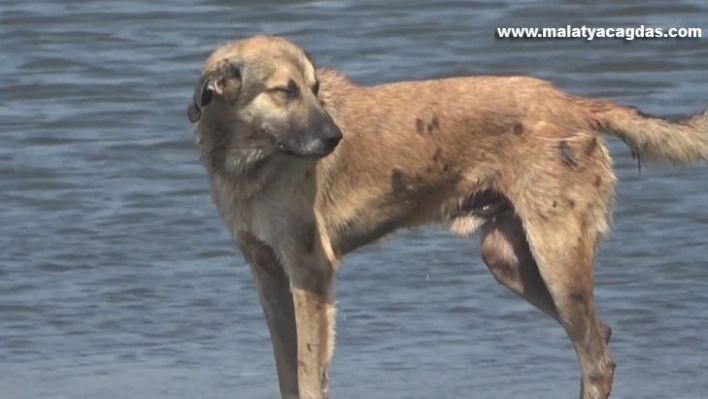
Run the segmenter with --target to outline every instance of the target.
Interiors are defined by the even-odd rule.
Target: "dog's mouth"
[[[287,155],[305,159],[320,159],[332,153],[339,143],[339,139],[319,139],[304,143],[300,143],[293,145],[284,142],[276,141],[275,144],[276,149],[281,153]]]
[[[281,142],[276,142],[275,145],[276,149],[282,154],[296,157],[301,158],[310,158],[308,157],[300,154],[289,146]]]

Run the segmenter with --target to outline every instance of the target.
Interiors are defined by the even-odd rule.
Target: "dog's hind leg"
[[[263,310],[273,347],[281,397],[285,399],[298,399],[297,358],[297,343],[296,326],[293,302],[290,290],[290,281],[282,266],[277,259],[272,249],[251,236],[241,235],[239,239],[239,245],[250,267],[257,287],[259,299]]]
[[[483,260],[496,280],[513,292],[524,299],[539,310],[560,322],[553,298],[541,276],[536,263],[530,251],[520,219],[511,211],[507,211],[486,222],[481,228],[481,254]],[[609,344],[612,333],[611,328],[598,319],[599,324],[605,343]],[[584,390],[584,384],[581,377],[581,395]]]
[[[528,246],[522,225],[518,217],[510,210],[498,215],[494,218],[484,223],[481,228],[481,257],[498,283],[503,285],[526,300],[532,305],[544,313],[557,319],[557,314],[554,302],[552,297],[539,273],[538,268]]]
[[[615,364],[606,342],[606,333],[596,314],[594,295],[594,276],[593,272],[598,232],[593,229],[592,221],[584,213],[568,212],[562,217],[551,217],[534,214],[527,215],[523,223],[530,249],[538,267],[539,273],[547,287],[556,309],[557,317],[574,346],[582,373],[580,399],[605,399],[609,397],[612,388]]]
[[[515,214],[513,210],[507,210],[497,215],[483,224],[481,228],[481,255],[483,260],[496,280],[496,281],[524,299],[539,310],[558,321],[558,315],[553,298],[539,272],[538,267],[531,253],[521,221]],[[611,336],[611,328],[600,321],[604,339],[608,344]]]

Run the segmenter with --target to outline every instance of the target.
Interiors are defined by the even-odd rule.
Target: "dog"
[[[208,175],[215,205],[253,274],[272,343],[281,398],[324,399],[329,397],[328,371],[333,354],[335,337],[335,280],[337,268],[348,253],[400,230],[441,224],[460,236],[481,235],[481,257],[498,282],[562,325],[575,348],[581,373],[580,398],[608,398],[613,386],[615,362],[608,346],[612,330],[597,317],[594,296],[594,263],[599,242],[610,232],[616,180],[603,133],[621,138],[640,161],[689,166],[708,159],[708,112],[677,121],[644,114],[632,107],[566,94],[546,81],[528,77],[476,76],[390,83],[371,87],[358,86],[335,69],[319,68],[303,47],[283,37],[261,35],[226,43],[208,56],[187,113],[195,128],[200,155]]]

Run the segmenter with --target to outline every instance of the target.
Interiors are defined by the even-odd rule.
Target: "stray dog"
[[[608,398],[612,388],[615,363],[607,345],[612,331],[595,314],[593,266],[599,242],[610,230],[616,178],[602,132],[620,137],[640,160],[690,165],[708,159],[708,112],[673,122],[613,103],[573,96],[555,89],[550,83],[529,77],[463,77],[359,87],[332,69],[317,69],[307,51],[285,38],[259,35],[219,47],[207,60],[187,113],[195,128],[202,161],[208,171],[214,203],[253,273],[272,342],[282,398],[328,399],[328,369],[333,353],[335,329],[334,281],[337,267],[347,253],[400,229],[436,224],[448,225],[455,235],[468,236],[480,229],[482,258],[497,281],[560,323],[575,346],[581,372],[581,398]]]

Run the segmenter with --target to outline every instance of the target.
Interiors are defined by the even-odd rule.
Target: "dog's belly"
[[[349,221],[338,233],[334,242],[335,252],[344,255],[370,243],[374,242],[387,235],[401,228],[402,223],[394,218],[387,218],[384,220],[379,220],[373,223],[366,220],[358,219]]]
[[[401,202],[394,206],[382,207],[371,209],[367,212],[362,211],[355,216],[348,218],[341,228],[335,233],[333,242],[337,253],[346,254],[403,228],[410,228],[430,224],[450,224],[454,234],[466,236],[471,235],[482,223],[495,217],[501,213],[512,210],[513,206],[505,196],[492,190],[485,190],[459,199],[453,199],[454,206],[439,204],[435,204],[420,202],[413,206],[401,207]]]
[[[503,195],[493,190],[484,190],[458,200],[458,205],[453,210],[450,215],[451,223],[451,230],[453,234],[461,236],[470,236],[483,224],[488,221],[507,211],[513,211],[513,206],[509,200]]]

